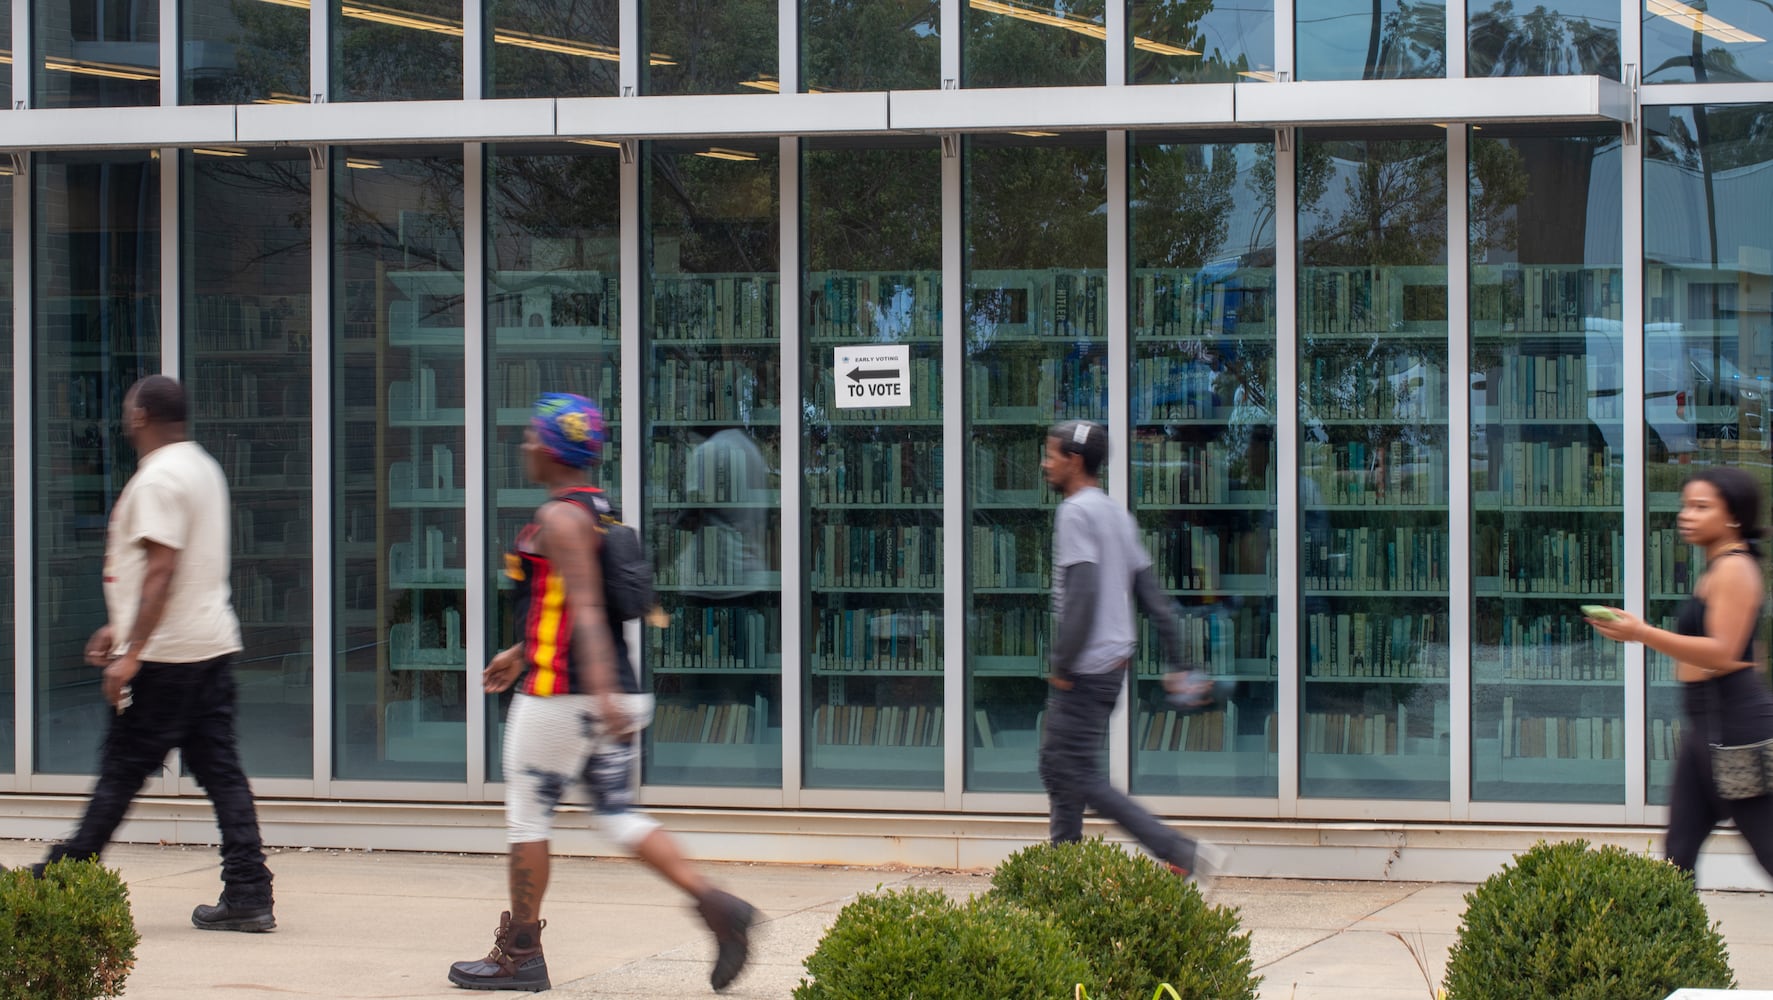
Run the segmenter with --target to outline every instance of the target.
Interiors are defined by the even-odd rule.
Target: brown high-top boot
[[[716,938],[718,949],[716,961],[709,981],[716,992],[725,989],[739,974],[746,964],[749,948],[749,930],[756,918],[756,912],[752,906],[744,901],[720,890],[711,890],[698,900],[698,911]]]
[[[547,921],[521,925],[513,923],[510,912],[506,910],[502,915],[493,946],[486,958],[453,963],[448,977],[452,983],[467,989],[528,991],[535,992],[548,990],[551,986],[540,941],[540,933]]]

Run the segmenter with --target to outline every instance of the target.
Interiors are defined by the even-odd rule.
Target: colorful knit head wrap
[[[594,402],[582,396],[565,393],[549,393],[543,395],[535,405],[532,424],[540,443],[555,461],[567,466],[581,469],[600,462],[605,436],[605,429],[600,410]]]

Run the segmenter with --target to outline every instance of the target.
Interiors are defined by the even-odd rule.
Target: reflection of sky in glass
[[[1298,5],[1296,24],[1297,78],[1305,80],[1361,79],[1369,58],[1369,49],[1374,40],[1374,4],[1369,0],[1307,0]],[[1378,13],[1380,31],[1377,40],[1382,48],[1387,40],[1387,20],[1406,6],[1399,0],[1381,0]],[[1445,6],[1432,0],[1422,0],[1408,5],[1414,11],[1431,10]],[[1445,43],[1436,45],[1438,51]]]
[[[1714,33],[1695,35],[1689,23],[1647,12],[1644,18],[1643,37],[1644,82],[1693,82],[1696,78],[1690,60],[1696,39],[1705,53],[1707,82],[1773,81],[1773,9],[1763,0],[1715,0],[1703,5],[1691,0],[1685,6],[1705,9],[1707,21],[1718,27]]]

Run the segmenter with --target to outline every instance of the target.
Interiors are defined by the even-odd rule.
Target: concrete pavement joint
[[[1343,927],[1326,930],[1323,936],[1256,967],[1257,971],[1273,966],[1332,938],[1350,933],[1386,933],[1382,932],[1354,931],[1350,929],[1356,924],[1404,902],[1429,888],[1429,884],[1419,884],[1417,888],[1403,897],[1389,901],[1356,918]]]

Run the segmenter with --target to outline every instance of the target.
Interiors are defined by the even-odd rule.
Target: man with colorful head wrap
[[[599,408],[583,396],[553,393],[538,400],[521,449],[526,476],[551,492],[507,554],[506,571],[518,593],[519,641],[495,655],[482,676],[487,692],[516,689],[508,711],[504,750],[510,902],[487,958],[453,963],[448,979],[470,989],[541,991],[551,988],[540,941],[540,906],[550,873],[549,840],[553,815],[572,783],[584,784],[603,831],[692,897],[719,945],[711,983],[717,991],[732,983],[745,964],[754,909],[744,901],[712,887],[686,860],[674,841],[653,819],[633,809],[636,735],[651,718],[652,697],[641,692],[618,622],[608,619],[601,570],[601,516],[620,517],[587,473],[601,463],[605,432]]]

